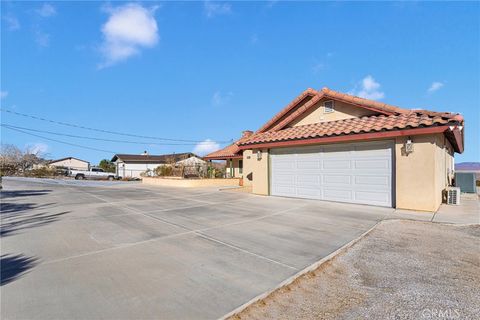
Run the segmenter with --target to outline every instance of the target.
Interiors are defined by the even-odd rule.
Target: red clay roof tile
[[[451,114],[443,114],[445,117],[433,116],[410,111],[410,112],[397,115],[385,116],[385,115],[346,119],[341,120],[317,123],[287,128],[282,130],[257,133],[245,140],[237,145],[244,146],[262,143],[324,137],[336,135],[343,135],[391,130],[432,126],[458,122],[457,117]]]

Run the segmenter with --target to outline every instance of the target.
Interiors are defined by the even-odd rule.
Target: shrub
[[[173,172],[173,167],[169,165],[164,165],[162,166],[158,166],[155,170],[155,174],[159,176],[172,176]]]
[[[44,167],[39,168],[30,170],[25,172],[26,177],[27,176],[41,178],[48,177],[52,177],[56,175],[56,168],[52,168],[44,166],[46,167]]]

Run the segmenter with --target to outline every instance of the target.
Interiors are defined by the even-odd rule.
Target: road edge
[[[354,245],[370,233],[379,225],[383,223],[387,223],[394,220],[380,220],[369,229],[356,238],[352,240],[323,258],[301,270],[283,281],[275,287],[267,291],[256,296],[250,300],[226,314],[217,320],[225,320],[234,316],[240,313],[250,306],[259,301],[263,300],[278,290],[287,286],[294,282],[298,278],[318,268],[323,264],[329,261]]]

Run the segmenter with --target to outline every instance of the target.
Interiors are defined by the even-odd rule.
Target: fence
[[[225,178],[225,169],[215,167],[208,164],[197,164],[193,165],[166,165],[160,166],[153,170],[148,170],[144,172],[142,176],[154,176],[169,177],[192,178]]]

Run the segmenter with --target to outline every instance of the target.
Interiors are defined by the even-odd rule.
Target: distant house
[[[476,179],[479,180],[480,180],[480,162],[462,162],[464,163],[459,163],[455,164],[455,171],[458,172],[468,172],[475,173],[476,175]]]
[[[184,153],[160,155],[151,155],[145,152],[139,155],[131,154],[118,154],[114,155],[111,161],[115,163],[116,167],[116,173],[119,177],[126,178],[140,178],[142,173],[148,171],[152,171],[159,166],[167,164],[174,164],[180,161],[188,159],[192,157],[198,157],[192,153]]]
[[[83,160],[73,157],[65,157],[67,158],[62,158],[57,160],[53,160],[49,162],[48,163],[49,166],[58,167],[64,167],[76,170],[89,170],[90,164],[88,161]]]

